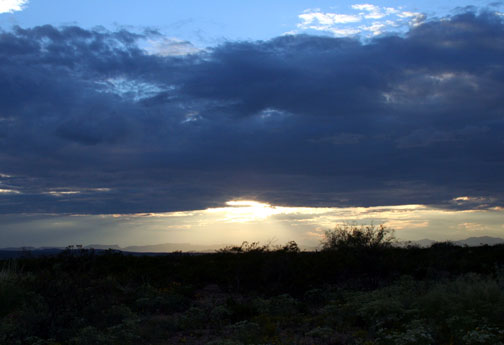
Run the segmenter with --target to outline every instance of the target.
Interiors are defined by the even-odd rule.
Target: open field
[[[300,252],[293,242],[282,247],[270,248],[252,244],[223,250],[214,254],[191,255],[178,253],[162,256],[132,256],[110,251],[99,255],[91,250],[68,250],[56,256],[4,260],[0,264],[0,344],[66,344],[344,344],[504,344],[504,246],[460,247],[444,243],[427,248],[368,247],[351,247],[315,252]]]

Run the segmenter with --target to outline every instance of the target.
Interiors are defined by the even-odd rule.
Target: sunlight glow
[[[261,203],[256,201],[248,200],[232,200],[234,201],[230,201],[226,202],[226,205],[231,206],[239,206],[258,207],[271,207],[269,204],[265,203]]]
[[[469,201],[471,198],[467,196],[462,196],[460,197],[455,198],[452,200],[457,201]]]
[[[53,196],[59,197],[67,195],[71,195],[80,194],[80,191],[51,191],[46,193]]]
[[[224,218],[220,219],[225,222],[241,223],[265,220],[274,216],[300,215],[311,216],[324,214],[331,211],[331,208],[296,207],[291,207],[273,206],[269,204],[251,200],[234,200],[226,202],[227,207],[206,209],[205,212],[212,213],[222,214]]]
[[[224,217],[223,221],[230,222],[236,222],[240,223],[266,219],[271,216],[282,212],[281,208],[274,207],[269,204],[250,200],[234,200],[226,202],[227,207],[210,209],[206,210],[211,213],[223,213]]]
[[[11,189],[0,189],[0,194],[20,194],[21,192],[17,190]]]
[[[416,240],[427,238],[434,240],[456,240],[483,233],[490,236],[501,236],[504,222],[504,208],[498,206],[484,209],[441,209],[418,204],[365,207],[298,207],[276,206],[266,202],[246,199],[235,199],[224,203],[221,207],[187,211],[102,215],[100,219],[103,224],[101,228],[113,229],[116,222],[121,226],[121,238],[129,240],[121,245],[130,245],[142,243],[148,238],[148,243],[187,243],[211,245],[220,244],[239,244],[245,240],[266,243],[272,240],[282,243],[292,240],[303,246],[315,248],[326,230],[345,224],[382,224],[397,231],[396,236],[401,240]],[[461,203],[485,201],[482,197],[458,196],[453,202]]]

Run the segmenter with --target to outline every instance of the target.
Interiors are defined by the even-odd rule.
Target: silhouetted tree
[[[394,230],[386,228],[384,225],[353,225],[346,224],[336,226],[333,230],[325,230],[324,237],[321,242],[322,250],[336,250],[346,248],[382,248],[391,247],[396,241],[394,234]]]

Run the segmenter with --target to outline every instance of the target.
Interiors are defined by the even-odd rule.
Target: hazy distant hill
[[[86,248],[103,249],[113,249],[120,250],[128,252],[138,252],[142,253],[146,252],[153,253],[166,253],[178,251],[187,252],[197,252],[204,253],[209,252],[213,252],[231,245],[227,244],[203,245],[198,245],[187,243],[165,243],[163,244],[150,245],[136,246],[130,246],[122,248],[116,245],[111,245],[107,246],[101,245],[92,245],[86,246]],[[314,251],[318,248],[315,247],[301,246],[302,250],[310,251]]]
[[[114,244],[112,245],[104,245],[96,244],[93,244],[85,246],[85,248],[90,249],[99,249],[106,250],[108,249],[121,250],[121,246],[120,248],[119,246]]]
[[[134,246],[130,246],[123,248],[116,244],[108,245],[93,244],[83,247],[86,249],[94,249],[100,252],[110,249],[132,253],[170,253],[178,251],[200,253],[211,253],[230,245],[223,244],[209,245],[198,245],[187,243],[163,243],[165,244]],[[34,256],[53,255],[57,254],[66,248],[60,247],[19,247],[15,248],[12,247],[8,248],[0,248],[0,259],[12,258],[30,255]],[[472,237],[462,240],[452,241],[453,244],[461,246],[474,246],[504,244],[504,239],[500,238],[485,236],[479,237]],[[413,245],[417,245],[421,247],[429,247],[434,243],[439,242],[428,239],[423,239],[416,241],[403,241],[398,244],[402,246]],[[320,248],[315,247],[300,246],[301,250],[308,251],[314,251]]]
[[[504,239],[500,238],[485,236],[481,236],[483,237],[471,237],[464,240],[454,241],[455,244],[462,245],[474,246],[485,245],[493,245],[500,244],[504,243]]]
[[[416,245],[422,247],[429,247],[434,243],[436,243],[436,241],[428,239],[424,239],[415,241],[400,242],[400,244],[405,246],[408,245]]]
[[[60,253],[63,249],[59,248],[32,248],[28,249],[24,248],[8,248],[4,249],[0,249],[0,259],[4,259],[17,258],[27,256],[45,256],[56,255]]]
[[[176,251],[191,252],[212,252],[227,246],[222,244],[216,245],[196,245],[188,243],[166,243],[164,244],[151,245],[137,246],[129,246],[124,248],[120,248],[121,250],[131,252],[172,252]]]
[[[468,246],[492,245],[500,244],[504,244],[504,239],[495,237],[483,236],[479,237],[471,237],[466,239],[453,241],[448,241],[456,245],[463,246],[467,245]],[[409,245],[417,245],[421,247],[428,247],[435,243],[442,242],[444,241],[437,241],[429,239],[421,239],[423,240],[399,242],[402,246]]]

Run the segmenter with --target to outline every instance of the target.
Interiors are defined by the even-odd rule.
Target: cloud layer
[[[424,14],[417,12],[406,11],[400,7],[396,8],[392,7],[385,7],[369,4],[356,4],[351,6],[354,13],[350,14],[345,14],[330,12],[324,12],[319,9],[308,9],[298,16],[301,22],[297,25],[298,29],[296,33],[308,31],[316,31],[329,33],[337,37],[351,36],[359,34],[370,37],[393,31],[404,31],[406,28],[420,25],[426,18]]]
[[[125,31],[86,30],[78,27],[57,28],[49,26],[0,32],[0,151],[0,213],[101,213],[155,212],[200,209],[217,206],[236,198],[254,199],[287,206],[360,206],[406,204],[426,204],[457,208],[476,207],[474,203],[454,202],[455,198],[467,196],[488,208],[503,204],[504,148],[504,26],[501,16],[487,12],[469,13],[427,22],[412,28],[405,36],[378,37],[365,44],[355,39],[296,35],[255,42],[230,42],[206,51],[186,50],[190,43],[166,41],[158,53],[140,48],[143,43],[160,37],[155,33],[138,34]]]
[[[0,14],[3,13],[10,13],[23,10],[26,5],[28,4],[29,0],[0,0]]]

